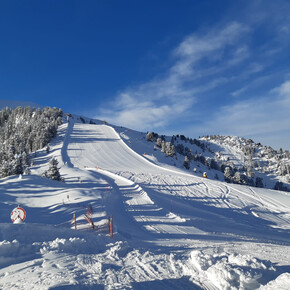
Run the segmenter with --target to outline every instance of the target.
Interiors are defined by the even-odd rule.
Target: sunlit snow
[[[50,144],[50,154],[43,150],[37,152],[30,175],[8,177],[0,180],[0,219],[0,289],[65,289],[71,287],[75,289],[163,289],[258,289],[290,289],[290,193],[237,185],[204,178],[174,167],[148,145],[140,132],[112,126],[96,121],[97,124],[84,124],[74,115],[70,120],[59,127],[58,136]],[[40,177],[52,156],[58,159],[63,182],[54,181]],[[24,224],[12,224],[9,213],[19,204],[26,209],[27,216]],[[110,237],[108,219],[113,216],[113,238]],[[95,225],[94,230],[86,219],[85,214],[89,215]],[[76,231],[73,218],[76,214]]]

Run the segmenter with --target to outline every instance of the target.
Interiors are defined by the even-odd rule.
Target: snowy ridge
[[[19,179],[16,175],[0,180],[1,207],[0,248],[0,289],[47,289],[73,287],[77,289],[142,289],[150,287],[157,289],[261,289],[287,289],[290,282],[290,237],[290,197],[289,193],[227,183],[203,178],[164,163],[160,152],[152,151],[139,132],[125,132],[123,128],[100,124],[85,124],[75,116],[59,127],[58,136],[50,143],[51,151],[47,154],[44,149],[38,152],[29,176]],[[51,156],[58,159],[63,182],[52,181],[38,176],[47,168]],[[10,212],[19,202],[27,211],[26,223],[22,225],[10,224]],[[97,227],[94,231],[88,229],[89,225],[83,216],[91,206],[91,217]],[[107,219],[113,215],[113,240],[109,236]],[[72,217],[75,212],[79,229],[75,232]]]
[[[173,135],[172,137],[161,135],[150,131],[146,134],[115,126],[121,137],[125,142],[129,146],[139,153],[146,152],[146,157],[156,163],[160,162],[172,165],[177,168],[186,169],[189,173],[201,176],[206,171],[209,178],[233,183],[286,191],[290,192],[290,157],[289,150],[284,150],[276,151],[270,147],[264,146],[259,143],[254,143],[251,139],[247,139],[233,136],[205,136],[198,139],[187,138],[183,135]]]

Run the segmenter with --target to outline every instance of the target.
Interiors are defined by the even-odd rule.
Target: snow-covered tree
[[[44,172],[43,175],[43,176],[53,180],[61,181],[62,179],[60,175],[59,169],[57,165],[58,165],[58,162],[54,157],[50,160],[49,165],[49,169]]]
[[[237,173],[236,171],[233,177],[233,181],[234,183],[243,184],[245,185],[248,184],[247,177],[243,174],[241,172],[237,171]]]
[[[26,167],[24,171],[24,175],[30,175],[31,172],[29,167]]]
[[[156,147],[157,145],[160,149],[162,145],[162,140],[159,136],[156,141]]]
[[[183,163],[183,165],[188,171],[190,168],[190,164],[189,159],[186,155]]]
[[[152,132],[148,132],[146,136],[147,141],[149,141],[153,142],[154,140],[154,136]]]
[[[27,107],[18,107],[14,109],[5,108],[0,111],[0,167],[1,177],[3,177],[14,174],[22,174],[23,168],[29,164],[29,154],[43,148],[50,140],[56,136],[57,128],[61,123],[62,111],[56,108],[50,108],[38,109]]]
[[[21,156],[15,156],[17,157],[13,160],[12,165],[12,174],[15,175],[23,174],[23,167],[22,160]]]
[[[175,147],[172,143],[168,142],[162,141],[161,151],[167,155],[167,156],[171,156],[171,157],[175,155]]]
[[[249,178],[253,178],[254,176],[254,172],[251,167],[247,167],[247,175]]]
[[[232,183],[233,172],[232,170],[229,166],[225,168],[224,173],[224,177],[225,181],[230,183],[231,181]]]

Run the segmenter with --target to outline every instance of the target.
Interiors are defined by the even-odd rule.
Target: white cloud
[[[290,104],[290,81],[286,81],[276,88],[272,90],[270,94],[266,97],[253,99],[245,101],[240,101],[230,106],[224,106],[218,110],[211,120],[205,123],[204,126],[210,132],[214,134],[231,135],[241,136],[254,138],[255,136],[273,143],[269,145],[278,147],[284,145],[285,149],[289,149],[290,145],[290,116],[289,112]],[[277,136],[278,134],[280,139],[275,140],[273,139],[278,137]]]
[[[235,22],[230,24],[219,30],[215,29],[203,35],[199,34],[193,34],[186,37],[177,47],[173,53],[173,63],[163,75],[136,87],[129,88],[117,96],[114,101],[105,106],[111,109],[103,109],[99,110],[97,117],[105,119],[110,122],[141,130],[148,130],[160,127],[164,127],[177,119],[184,118],[188,115],[193,106],[196,102],[195,94],[211,90],[229,80],[222,76],[216,76],[216,71],[210,63],[218,61],[224,58],[225,49],[231,47],[232,51],[229,56],[228,61],[225,65],[220,67],[218,71],[238,63],[247,57],[248,53],[248,49],[245,45],[234,47],[249,29],[244,25]],[[213,73],[214,77],[206,82],[206,84],[201,85],[194,82],[198,77],[204,78],[208,75],[212,75]],[[200,67],[199,62],[204,59],[210,64],[206,67]]]
[[[271,91],[269,87],[275,87],[280,80],[287,79],[287,69],[279,67],[279,61],[286,59],[289,42],[285,32],[290,19],[284,8],[272,13],[272,1],[267,1],[268,8],[264,9],[264,2],[257,1],[247,8],[244,15],[235,19],[242,19],[245,24],[233,22],[221,27],[217,25],[213,29],[196,32],[184,38],[172,52],[168,67],[164,73],[143,84],[123,90],[112,103],[106,105],[107,109],[98,110],[97,118],[103,118],[113,123],[144,131],[152,129],[173,134],[181,133],[191,137],[206,134],[221,134],[242,136],[252,138],[258,142],[266,140],[266,144],[272,145],[276,143],[289,149],[290,121],[289,113],[290,103],[290,82],[285,82]],[[173,123],[178,123],[178,132],[173,132],[174,128]],[[284,12],[287,17],[282,17],[280,12]],[[194,122],[198,125],[185,125]],[[225,107],[225,98],[228,103]],[[257,97],[253,100],[255,93]]]
[[[129,95],[123,94],[119,96],[120,98],[116,104],[117,108],[113,111],[111,109],[107,110],[101,110],[100,113],[102,117],[100,118],[108,120],[113,123],[120,125],[126,126],[130,128],[135,129],[146,131],[147,130],[165,126],[169,120],[176,120],[179,116],[181,114],[187,111],[188,107],[191,107],[193,102],[191,99],[184,99],[181,103],[177,102],[168,102],[168,104],[158,104],[150,101],[135,99]]]
[[[290,96],[290,81],[287,81],[285,82],[279,87],[273,90],[275,91],[275,90],[279,92],[280,96],[281,96],[288,100]]]

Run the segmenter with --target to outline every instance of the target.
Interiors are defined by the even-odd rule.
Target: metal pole
[[[113,218],[111,214],[110,223],[110,237],[113,238]]]
[[[77,229],[76,216],[75,212],[73,215],[74,220],[74,224],[75,230]]]

